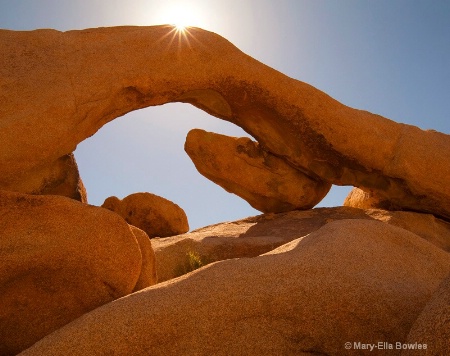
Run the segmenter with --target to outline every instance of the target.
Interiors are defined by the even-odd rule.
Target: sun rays
[[[159,21],[175,26],[178,31],[183,31],[187,28],[191,26],[202,27],[206,24],[206,17],[202,8],[198,6],[195,6],[191,3],[181,1],[177,2],[171,3],[165,7],[161,9],[158,15]]]
[[[192,3],[189,4],[185,2],[179,1],[177,2],[172,2],[162,9],[155,15],[157,19],[156,23],[163,23],[168,24],[168,32],[160,39],[166,41],[169,39],[168,43],[167,50],[173,50],[176,43],[178,52],[186,48],[191,48],[192,42],[196,40],[194,34],[193,27],[206,27],[207,22],[207,18],[202,8],[193,6]]]

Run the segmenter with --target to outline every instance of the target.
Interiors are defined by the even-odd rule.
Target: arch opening
[[[190,129],[199,128],[232,136],[249,136],[245,131],[230,122],[222,120],[212,120],[210,115],[190,105],[182,103],[171,103],[160,106],[155,106],[133,111],[106,124],[94,135],[80,143],[74,153],[77,161],[81,177],[87,190],[89,204],[100,205],[110,196],[114,195],[121,198],[136,192],[149,192],[171,200],[185,210],[191,230],[215,223],[243,218],[260,213],[239,197],[227,192],[201,175],[183,149],[186,136]]]
[[[222,188],[201,175],[183,149],[186,135],[193,127],[237,137],[245,136],[253,138],[241,128],[227,121],[221,120],[212,120],[209,114],[193,106],[182,103],[170,103],[160,106],[155,106],[133,111],[106,124],[94,135],[80,143],[74,153],[78,164],[80,173],[87,190],[89,203],[100,206],[106,198],[113,195],[122,198],[135,192],[148,192],[161,196],[174,202],[184,209],[188,217],[191,230],[220,222],[236,220],[261,213],[253,208],[245,201],[236,195],[228,193]],[[317,207],[340,206],[351,187],[343,187],[333,186],[332,190]]]

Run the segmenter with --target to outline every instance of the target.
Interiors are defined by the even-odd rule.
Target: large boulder
[[[437,218],[431,214],[427,214],[403,211],[388,211],[381,209],[369,209],[364,211],[372,218],[381,221],[403,228],[416,234],[422,237],[438,247],[450,253],[450,223],[444,220]]]
[[[414,234],[403,229],[376,221],[354,220],[343,220],[333,222],[306,236],[297,239],[267,254],[253,258],[234,259],[215,263],[172,281],[168,281],[125,297],[97,309],[46,337],[24,352],[22,356],[61,354],[74,355],[178,355],[187,353],[202,355],[211,354],[217,355],[318,354],[339,355],[346,354],[346,341],[353,348],[358,347],[357,342],[377,343],[381,340],[391,344],[405,340],[410,328],[433,293],[450,271],[450,255]]]
[[[222,187],[229,192],[234,193],[248,202],[252,207],[265,213],[276,213],[300,209],[310,209],[322,200],[331,188],[331,184],[318,179],[314,179],[294,168],[284,160],[266,151],[257,143],[246,137],[236,138],[205,131],[195,128],[188,133],[184,148],[200,173]]]
[[[72,153],[63,156],[47,164],[35,168],[29,171],[23,172],[12,177],[8,182],[3,184],[2,189],[9,191],[13,191],[21,193],[43,195],[58,195],[68,197],[82,202],[87,204],[87,195],[86,190],[79,174],[78,167],[74,156]]]
[[[401,355],[417,355],[417,344],[426,345],[427,355],[450,355],[450,274],[441,284],[440,288],[435,292],[413,325],[408,335],[406,342],[405,350]]]
[[[102,207],[115,212],[121,216],[130,224],[135,226],[144,231],[150,237],[163,237],[181,234],[187,232],[189,228],[187,217],[183,209],[171,201],[157,195],[145,192],[131,194],[121,200],[114,196],[107,198],[102,205]]]
[[[336,220],[351,219],[364,219],[381,221],[404,229],[412,232],[446,251],[450,252],[450,224],[434,217],[434,215],[409,212],[395,212],[378,209],[364,210],[346,207],[337,207],[333,208],[320,208],[304,211],[295,211],[277,214],[265,214],[236,221],[217,224],[198,229],[182,235],[151,240],[156,256],[158,278],[160,282],[177,277],[201,266],[217,261],[234,258],[253,257],[268,252],[281,245],[317,230],[323,226]]]
[[[132,292],[140,276],[142,260],[140,248],[128,225],[117,215],[101,208],[86,205],[67,198],[55,196],[27,195],[1,191],[0,197],[0,355],[13,355],[30,346],[41,338],[84,314],[100,306]]]
[[[374,114],[345,106],[314,87],[286,76],[246,55],[218,34],[191,27],[185,39],[173,41],[177,34],[174,27],[169,26],[103,28],[61,32],[53,30],[19,31],[0,30],[0,96],[2,100],[0,113],[0,188],[4,188],[15,176],[50,164],[59,158],[74,151],[78,143],[91,136],[106,123],[130,111],[171,102],[191,103],[213,115],[237,124],[255,138],[265,150],[283,159],[309,176],[339,185],[349,185],[372,190],[379,196],[402,208],[430,213],[450,219],[450,164],[450,136],[435,131],[424,131],[414,126],[399,124]]]

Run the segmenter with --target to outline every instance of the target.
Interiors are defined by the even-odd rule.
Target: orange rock
[[[147,234],[142,230],[132,225],[129,225],[139,245],[142,257],[142,261],[141,270],[138,280],[132,292],[138,291],[144,288],[148,287],[157,283],[157,279],[156,262],[154,250],[153,250],[151,241]]]
[[[73,151],[78,143],[91,136],[106,123],[130,111],[171,102],[191,103],[213,115],[237,124],[253,136],[264,149],[285,160],[308,175],[334,184],[356,186],[374,191],[379,197],[403,208],[432,213],[450,220],[450,164],[450,136],[438,132],[424,131],[414,126],[399,124],[374,114],[345,106],[314,87],[283,75],[241,52],[228,41],[216,34],[196,28],[190,28],[186,40],[178,41],[173,27],[168,26],[103,28],[61,32],[50,30],[22,31],[0,30],[0,96],[2,100],[0,111],[0,188],[17,175],[44,166]]]
[[[366,189],[362,189],[354,187],[349,193],[345,199],[343,205],[345,206],[363,209],[367,209],[376,208],[388,210],[403,210],[400,206],[394,204],[385,198],[384,199],[380,197],[374,192],[370,190]]]
[[[436,217],[431,214],[426,214],[402,211],[388,211],[380,209],[369,209],[364,212],[372,218],[404,229],[412,232],[422,237],[431,243],[445,251],[450,252],[450,223]]]
[[[174,203],[162,197],[149,193],[142,192],[132,194],[121,200],[114,196],[106,199],[102,207],[115,212],[124,218],[129,224],[133,225],[146,232],[149,237],[163,237],[181,234],[187,232],[189,229],[188,221],[184,210]]]
[[[258,257],[228,260],[209,265],[177,279],[165,282],[126,297],[97,309],[46,337],[24,352],[23,356],[60,354],[65,355],[179,355],[188,352],[200,355],[346,354],[345,342],[358,342],[377,343],[381,340],[389,343],[404,342],[411,326],[436,289],[450,271],[450,255],[414,234],[400,228],[376,221],[356,220],[343,220],[333,222],[306,236],[297,239],[267,254]]]
[[[321,180],[313,179],[293,167],[280,158],[262,149],[258,143],[244,137],[238,138],[222,135],[198,129],[194,129],[188,133],[185,144],[185,150],[200,173],[222,187],[230,193],[234,193],[245,200],[256,209],[266,213],[272,212],[276,213],[300,209],[309,209],[321,201],[331,188],[331,184]]]
[[[303,211],[292,211],[287,213],[273,214],[265,214],[236,221],[217,224],[198,229],[182,235],[152,240],[152,245],[156,255],[158,278],[160,282],[177,277],[203,265],[222,260],[235,258],[254,257],[270,251],[299,237],[312,233],[327,224],[337,220],[353,219],[378,220],[404,229],[412,232],[445,251],[450,252],[450,224],[434,217],[434,215],[409,212],[395,212],[378,209],[364,210],[346,207],[320,208]]]
[[[450,274],[441,284],[440,288],[435,292],[413,325],[405,342],[405,344],[415,345],[419,344],[426,345],[426,352],[420,351],[427,355],[450,355]],[[419,352],[415,349],[408,349],[402,352],[402,356],[411,355],[417,355]]]
[[[43,337],[87,312],[132,292],[141,271],[141,254],[139,246],[128,225],[118,216],[104,209],[86,205],[64,197],[27,195],[1,191],[0,196],[0,291],[0,355],[14,355],[31,345]]]
[[[47,165],[41,166],[14,176],[12,180],[7,183],[4,183],[0,189],[22,193],[41,195],[58,195],[68,197],[82,202],[87,204],[87,193],[79,174],[78,167],[73,153],[61,157]]]

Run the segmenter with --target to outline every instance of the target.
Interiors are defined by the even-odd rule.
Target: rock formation
[[[246,55],[219,35],[192,27],[184,40],[174,40],[176,33],[171,26],[104,28],[62,32],[51,30],[21,31],[0,30],[0,96],[2,100],[0,111],[0,188],[5,188],[14,177],[50,164],[59,158],[74,151],[77,144],[92,135],[106,123],[132,110],[172,102],[188,102],[217,117],[233,122],[255,137],[263,149],[286,160],[289,164],[310,176],[338,185],[350,185],[374,191],[380,197],[404,209],[426,212],[450,219],[450,167],[448,160],[450,149],[450,137],[444,134],[394,122],[377,115],[345,106],[314,87],[283,75]]]
[[[0,355],[14,355],[53,331],[82,315],[100,306],[132,292],[141,273],[142,256],[139,246],[129,227],[119,216],[101,208],[85,205],[67,198],[55,196],[36,196],[0,191],[0,198]]]
[[[177,42],[172,26],[104,28],[62,32],[51,30],[23,31],[0,31],[0,355],[14,355],[26,348],[22,355],[121,355],[238,354],[344,354],[346,342],[428,342],[434,349],[429,352],[440,354],[448,353],[448,307],[450,264],[449,224],[438,217],[450,220],[450,136],[397,123],[371,113],[349,108],[309,85],[290,78],[249,57],[218,35],[193,27]],[[130,111],[171,102],[188,102],[213,115],[239,125],[259,142],[239,139],[220,155],[235,155],[258,167],[267,166],[307,177],[318,184],[300,205],[307,208],[333,184],[358,186],[346,204],[372,207],[389,201],[389,206],[414,212],[390,212],[378,209],[363,210],[347,207],[271,214],[208,227],[189,234],[151,240],[147,237],[179,234],[188,230],[187,218],[179,206],[147,193],[137,193],[121,200],[111,196],[103,205],[119,214],[71,200],[59,194],[84,201],[82,184],[72,154],[79,142],[92,135],[106,123]],[[283,202],[298,207],[295,193],[280,191],[281,203],[262,202],[263,211],[284,211]],[[249,200],[247,182],[240,178],[239,187],[220,183]],[[156,282],[155,259],[163,280],[199,267],[186,275],[146,288]],[[202,142],[192,152],[204,154],[216,150]]]
[[[450,355],[450,274],[441,284],[440,288],[435,292],[413,325],[409,333],[406,343],[412,344],[417,343],[427,345],[427,354],[434,355]],[[417,354],[417,350],[407,350],[401,355],[412,355]]]
[[[162,197],[149,193],[140,192],[132,194],[121,200],[114,196],[106,199],[102,207],[115,212],[124,218],[128,223],[141,229],[150,237],[163,237],[181,234],[187,232],[189,229],[188,221],[184,210],[174,203]]]
[[[223,355],[312,354],[345,355],[345,342],[361,340],[368,342],[384,341],[392,343],[405,341],[409,330],[429,299],[450,271],[450,255],[416,235],[403,229],[376,221],[354,220],[342,220],[333,222],[306,236],[297,239],[261,257],[228,260],[211,264],[187,275],[128,296],[97,309],[46,337],[24,352],[23,356],[55,354],[80,355],[177,355],[186,353]]]
[[[58,195],[68,197],[82,202],[87,204],[87,193],[79,174],[78,167],[72,152],[42,166],[36,167],[29,171],[19,173],[3,184],[1,189],[8,191],[13,191],[21,193],[43,195]]]
[[[196,129],[188,133],[185,144],[185,150],[201,174],[219,185],[229,192],[234,193],[244,199],[254,208],[266,213],[274,212],[275,213],[289,211],[297,209],[310,209],[323,199],[330,189],[332,185],[319,179],[313,179],[291,166],[284,160],[262,149],[260,145],[246,137],[236,138]]]
[[[401,210],[401,207],[394,204],[390,201],[379,197],[373,191],[354,187],[349,193],[345,199],[343,205],[345,206],[363,209],[377,208],[391,210]]]
[[[450,253],[450,224],[437,218],[430,214],[422,214],[410,212],[394,212],[377,209],[365,210],[346,207],[320,208],[304,211],[296,211],[280,214],[266,214],[237,221],[217,224],[192,231],[184,235],[152,240],[152,244],[156,255],[158,276],[160,282],[171,279],[188,272],[193,269],[190,265],[195,262],[196,267],[217,261],[234,258],[255,257],[261,254],[266,253],[301,236],[305,236],[334,221],[350,219],[375,220],[385,222],[412,232],[430,242],[436,246]]]
[[[158,279],[157,277],[156,264],[156,260],[155,255],[150,238],[144,231],[132,225],[129,225],[139,245],[141,253],[142,258],[141,271],[137,281],[132,292],[135,292],[152,285],[156,284]]]

